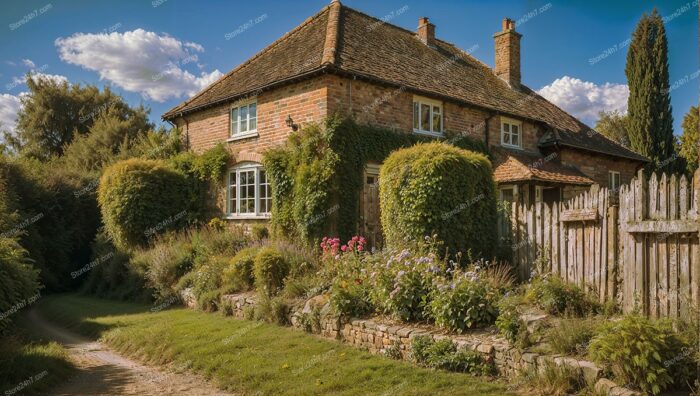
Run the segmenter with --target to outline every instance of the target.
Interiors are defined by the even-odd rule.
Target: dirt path
[[[74,363],[80,370],[79,374],[63,383],[50,394],[55,395],[168,395],[231,395],[216,388],[205,380],[195,375],[185,372],[166,371],[146,366],[125,358],[111,351],[101,343],[92,341],[47,321],[34,309],[27,314],[30,320],[40,333],[64,345]]]

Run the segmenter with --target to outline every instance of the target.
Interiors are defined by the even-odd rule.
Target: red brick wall
[[[291,115],[295,123],[302,125],[309,122],[322,120],[327,114],[327,99],[326,76],[286,86],[279,89],[264,92],[257,96],[257,126],[258,136],[239,140],[231,141],[226,144],[233,155],[234,163],[246,160],[259,160],[261,156],[267,149],[283,143],[292,131],[285,123],[287,116]],[[176,124],[183,129],[193,151],[202,152],[221,142],[226,142],[229,137],[230,124],[229,109],[235,104],[224,104],[176,120]]]
[[[567,148],[562,148],[560,155],[560,159],[563,164],[574,165],[585,174],[603,187],[608,187],[608,171],[615,171],[620,172],[620,184],[628,184],[634,176],[640,164],[635,161],[619,158],[615,158],[586,151]]]

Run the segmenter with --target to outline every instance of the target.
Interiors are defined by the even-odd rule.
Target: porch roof
[[[561,164],[558,159],[558,154],[554,152],[546,156],[517,150],[508,150],[500,148],[494,150],[494,177],[497,183],[503,183],[529,181],[537,181],[573,185],[591,185],[595,182],[575,167]]]

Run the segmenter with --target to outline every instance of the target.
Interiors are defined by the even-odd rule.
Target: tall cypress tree
[[[628,52],[625,72],[627,77],[630,93],[628,101],[629,133],[631,148],[637,152],[651,159],[650,169],[655,170],[662,164],[667,164],[674,158],[674,144],[672,112],[669,93],[668,48],[663,21],[655,8],[651,15],[644,14],[635,29]],[[667,165],[662,171],[669,171],[673,168]]]

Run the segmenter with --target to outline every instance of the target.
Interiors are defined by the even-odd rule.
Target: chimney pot
[[[435,25],[429,22],[429,18],[425,17],[420,17],[417,32],[419,39],[425,44],[431,47],[435,47],[435,41],[436,43],[435,34]]]
[[[520,47],[521,34],[515,31],[515,22],[509,18],[504,18],[502,24],[502,31],[494,34],[495,46],[495,66],[494,71],[496,75],[505,81],[513,88],[518,89],[521,83],[521,77],[520,66],[521,62]]]

